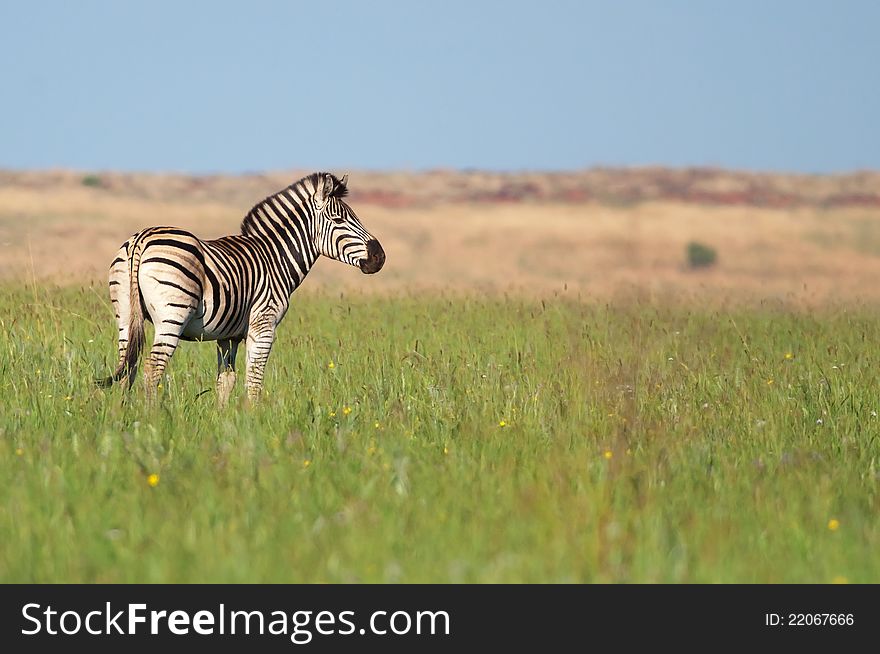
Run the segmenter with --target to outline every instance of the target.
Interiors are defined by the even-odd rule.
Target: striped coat
[[[110,294],[118,325],[118,364],[113,376],[101,382],[105,385],[124,379],[132,386],[144,340],[144,319],[154,322],[155,336],[144,366],[148,394],[152,394],[180,340],[214,340],[218,347],[218,399],[225,405],[235,381],[235,362],[238,345],[247,340],[246,383],[249,399],[256,399],[261,391],[265,366],[274,341],[276,327],[287,312],[291,296],[321,255],[358,267],[367,275],[381,270],[386,257],[380,244],[364,227],[344,199],[347,192],[346,180],[325,172],[312,174],[258,203],[243,220],[240,233],[213,240],[202,240],[188,231],[173,227],[150,227],[135,234],[121,246],[110,266]]]

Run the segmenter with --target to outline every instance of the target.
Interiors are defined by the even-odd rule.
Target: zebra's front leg
[[[225,339],[217,341],[218,351],[218,367],[217,390],[218,405],[222,408],[227,405],[231,392],[235,384],[236,377],[235,368],[235,361],[237,349],[241,340],[229,339]]]
[[[275,338],[275,325],[274,320],[264,320],[251,324],[247,335],[247,352],[246,383],[248,399],[253,403],[259,400],[262,388],[265,366]]]

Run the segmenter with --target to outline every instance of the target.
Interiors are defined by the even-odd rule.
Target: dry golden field
[[[426,289],[471,292],[563,293],[601,300],[632,295],[700,301],[765,300],[814,304],[829,301],[875,301],[880,295],[880,173],[820,177],[749,174],[709,170],[634,169],[545,174],[500,174],[440,171],[420,173],[351,172],[351,203],[367,227],[381,239],[389,258],[383,273],[369,278],[350,268],[322,260],[304,287],[379,293]],[[117,247],[129,234],[147,225],[172,224],[210,238],[236,231],[241,219],[254,203],[309,171],[233,176],[200,176],[74,172],[70,171],[12,172],[0,172],[0,280],[23,280],[67,284],[100,283]],[[718,263],[710,269],[689,270],[684,249],[694,239],[718,251]]]

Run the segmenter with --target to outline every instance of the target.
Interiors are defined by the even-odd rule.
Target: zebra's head
[[[347,175],[340,179],[329,173],[319,173],[313,176],[315,189],[312,196],[313,207],[316,219],[316,244],[319,254],[360,268],[363,273],[372,274],[381,270],[385,261],[385,254],[381,245],[363,226],[353,211],[343,199],[347,193]]]

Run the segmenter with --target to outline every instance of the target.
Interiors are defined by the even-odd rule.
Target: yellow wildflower
[[[349,406],[345,406],[343,409],[343,415],[349,415],[352,411],[351,407]]]
[[[152,472],[147,478],[147,483],[151,488],[155,488],[159,483],[160,478],[158,474]]]
[[[610,460],[613,456],[613,452],[610,450],[605,450],[603,454],[603,455],[606,460]]]
[[[328,364],[328,368],[331,369],[335,368],[335,363],[332,361],[331,360]]]
[[[833,518],[831,519],[830,519],[827,526],[830,531],[835,531],[839,529],[840,523],[837,519]]]

